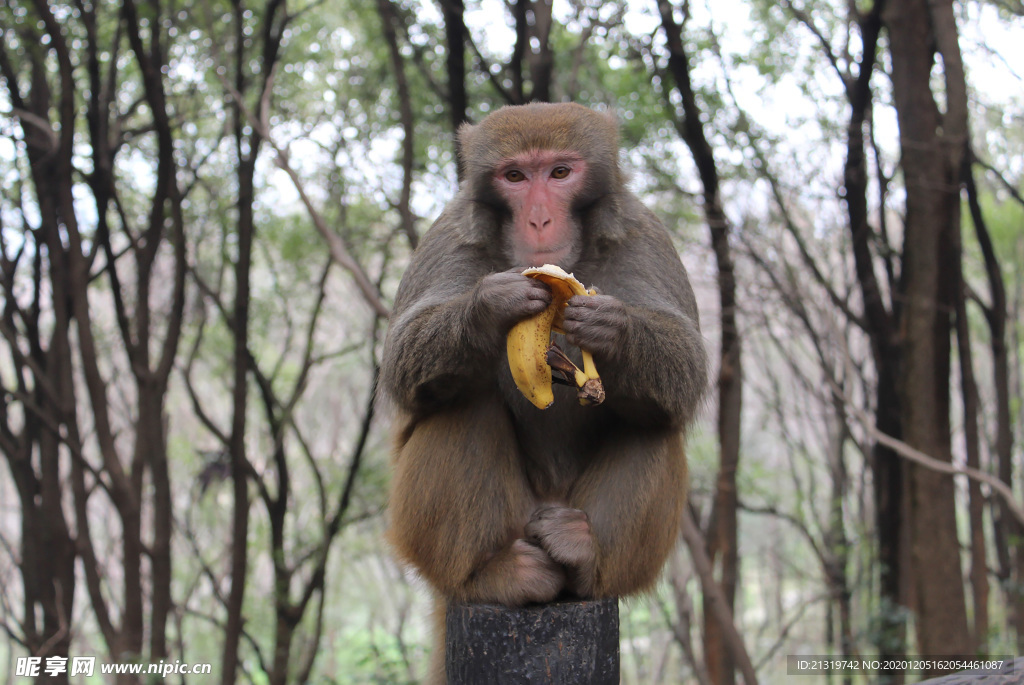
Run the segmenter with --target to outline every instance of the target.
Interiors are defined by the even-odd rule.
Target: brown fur
[[[509,158],[522,151],[547,149],[585,152],[587,157],[598,170],[590,178],[591,192],[580,198],[582,202],[592,201],[595,194],[620,187],[622,182],[618,164],[618,126],[612,117],[576,104],[533,103],[525,106],[509,106],[499,109],[475,126],[464,124],[459,132],[460,144],[465,169],[478,197],[489,197],[493,191],[487,185],[490,170],[495,168],[501,160]]]
[[[653,585],[674,542],[687,486],[683,434],[695,411],[706,384],[706,358],[694,298],[686,274],[662,224],[622,185],[614,120],[577,105],[532,105],[504,108],[460,134],[468,181],[424,238],[400,286],[383,358],[382,387],[398,415],[388,534],[399,558],[415,567],[442,599],[515,605],[547,601],[566,593],[584,597],[624,596],[640,592]],[[502,273],[514,267],[500,238],[510,219],[491,179],[499,162],[525,150],[569,150],[587,158],[587,186],[572,208],[581,241],[572,263],[561,265],[603,296],[577,308],[579,322],[568,338],[589,343],[608,392],[601,407],[579,407],[573,391],[557,385],[555,405],[538,411],[515,389],[504,353],[508,326],[544,305],[529,279]],[[560,344],[578,358],[578,351],[564,339]]]

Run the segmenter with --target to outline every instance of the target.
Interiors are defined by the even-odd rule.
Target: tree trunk
[[[18,393],[32,399],[27,402],[5,388],[3,418],[4,454],[12,473],[20,501],[21,529],[19,570],[23,589],[20,626],[31,655],[67,658],[73,633],[71,624],[76,586],[74,542],[63,507],[62,459],[66,454],[59,431],[63,426],[71,433],[75,407],[70,336],[73,312],[70,296],[76,286],[67,267],[68,251],[62,240],[62,232],[74,230],[74,217],[65,215],[73,205],[74,170],[71,162],[75,128],[75,105],[72,62],[58,23],[49,8],[39,6],[39,27],[52,41],[50,48],[31,52],[30,79],[22,92],[19,75],[5,54],[0,69],[26,145],[39,222],[33,233],[27,220],[24,241],[32,244],[32,304],[20,314],[29,335],[27,355],[16,351],[20,346],[11,340],[12,357],[17,367]],[[14,313],[20,288],[13,264],[4,253],[4,327],[15,333]],[[57,65],[59,97],[55,103],[48,79],[52,69],[51,58]],[[41,132],[40,120],[48,127],[55,112],[61,129],[51,137]],[[22,420],[8,421],[7,403],[21,403]],[[67,673],[52,678],[41,674],[37,682],[68,683]],[[49,345],[43,337],[50,330]]]
[[[227,614],[222,656],[221,685],[234,685],[239,659],[239,649],[244,620],[243,611],[248,568],[249,476],[245,437],[248,390],[248,330],[250,291],[251,254],[254,230],[253,202],[254,198],[253,177],[261,140],[257,132],[249,136],[247,152],[243,130],[246,124],[240,103],[235,102],[232,109],[235,151],[238,161],[237,235],[238,255],[234,266],[235,292],[232,322],[233,346],[232,364],[233,377],[231,429],[228,448],[230,457],[233,500],[232,521],[232,544],[230,558],[230,588],[225,609]],[[236,94],[246,93],[244,38],[241,7],[236,5],[234,21],[236,48],[234,69]]]
[[[877,61],[878,39],[882,27],[881,14],[887,2],[879,0],[859,22],[861,37],[865,46],[856,79],[848,84],[847,95],[852,109],[847,130],[847,154],[844,169],[844,198],[848,213],[855,270],[863,302],[866,331],[870,337],[875,368],[878,376],[875,393],[875,427],[881,432],[897,438],[902,437],[900,400],[896,389],[901,366],[901,354],[896,331],[901,310],[898,304],[890,307],[886,304],[876,272],[871,246],[877,238],[869,222],[867,160],[865,147],[865,131],[872,107],[871,78]],[[878,652],[882,659],[901,659],[905,654],[905,628],[900,607],[907,602],[904,578],[907,572],[902,543],[905,529],[904,510],[904,466],[897,453],[876,442],[871,449],[870,462],[873,478],[876,535],[878,540],[879,608],[874,630]],[[885,682],[894,684],[903,682],[902,671],[880,674]]]
[[[974,613],[973,631],[974,653],[984,655],[988,653],[989,612],[988,607],[990,592],[984,520],[985,499],[977,480],[969,479],[969,525],[971,545],[970,581],[972,589]],[[964,430],[967,464],[969,468],[980,469],[980,432],[978,416],[980,409],[979,394],[974,372],[969,321],[967,313],[967,285],[962,266],[963,252],[962,241],[957,245],[960,255],[961,267],[958,292],[956,319],[962,398],[964,410]],[[978,203],[971,172],[972,156],[970,146],[966,145],[961,167],[961,177],[966,187],[971,215],[975,226],[981,225],[980,233],[985,232],[984,220]],[[993,308],[997,298],[993,296]]]
[[[513,52],[508,65],[511,72],[512,87],[510,92],[511,98],[508,104],[522,104],[526,102],[524,95],[524,83],[523,68],[529,46],[529,35],[528,13],[532,4],[530,0],[516,0],[511,7],[514,23],[516,38],[513,48]]]
[[[845,456],[845,447],[848,435],[847,428],[843,421],[845,409],[839,399],[835,397],[836,426],[834,430],[835,436],[831,441],[830,467],[832,486],[829,511],[829,522],[825,540],[826,562],[826,576],[832,602],[838,607],[839,620],[838,653],[841,658],[853,657],[855,645],[852,623],[852,592],[847,570],[850,553],[850,542],[845,530],[844,505],[848,492],[848,472]],[[852,685],[852,675],[842,674],[843,685]],[[831,632],[834,626],[830,622],[828,627]]]
[[[550,37],[553,21],[553,0],[533,0],[532,4],[533,20],[530,33],[539,42],[536,51],[530,49],[529,54],[530,75],[532,83],[530,101],[549,102],[552,96],[552,81],[554,65],[554,53],[551,46]]]
[[[927,0],[906,0],[888,5],[882,16],[889,31],[893,86],[907,195],[903,264],[899,294],[904,304],[902,327],[903,366],[899,380],[903,441],[939,460],[951,462],[950,398],[949,389],[951,317],[956,307],[959,267],[956,245],[960,229],[959,173],[966,132],[966,101],[964,81],[956,44],[956,30],[949,1],[936,3],[932,12]],[[907,468],[914,600],[919,651],[924,655],[969,654],[970,650],[955,514],[954,482],[950,477],[914,465]],[[941,115],[930,88],[935,44],[942,51],[948,111]]]
[[[1010,365],[1006,340],[1007,306],[1006,289],[1001,268],[983,216],[972,171],[973,151],[968,147],[963,167],[963,180],[967,189],[968,204],[977,237],[984,259],[992,303],[984,309],[990,332],[990,345],[993,359],[992,372],[996,401],[996,425],[995,456],[997,477],[1012,489],[1012,453],[1014,441],[1010,405]],[[1024,559],[1011,557],[1011,539],[1024,537],[1024,531],[1010,512],[1006,502],[1001,499],[992,502],[992,521],[997,562],[996,574],[1003,586],[1011,625],[1016,627],[1018,652],[1024,652]],[[1015,548],[1022,550],[1024,545],[1018,543]]]
[[[414,161],[415,163],[414,117],[411,94],[405,70],[405,63],[398,40],[398,13],[391,0],[378,0],[378,11],[382,25],[382,30],[388,49],[397,89],[399,116],[403,132],[402,153],[403,183],[398,206],[402,229],[408,238],[411,249],[415,249],[418,243],[418,236],[415,229],[415,217],[411,207]]]
[[[467,121],[468,100],[465,81],[466,76],[465,57],[467,30],[464,19],[464,0],[440,0],[444,23],[446,42],[446,68],[448,80],[448,111],[453,135],[457,133],[460,126]]]
[[[988,579],[987,554],[983,516],[985,504],[980,483],[975,479],[968,479],[968,490],[970,557],[971,561],[969,574],[973,600],[973,654],[987,654],[989,584]],[[967,468],[980,469],[980,440],[978,420],[979,403],[978,390],[975,379],[963,278],[961,273],[957,303],[956,324],[962,398],[964,415],[964,433]]]
[[[447,105],[453,137],[453,145],[456,155],[458,176],[461,183],[465,173],[462,163],[458,135],[458,131],[462,124],[467,122],[468,97],[466,87],[466,75],[465,58],[467,30],[464,19],[464,0],[439,0],[443,17],[446,42],[446,67],[448,86],[448,100]]]
[[[701,583],[704,599],[705,611],[713,615],[725,645],[723,651],[728,652],[732,661],[740,669],[745,685],[756,685],[757,681],[756,673],[742,639],[736,627],[725,596],[714,577],[712,563],[706,552],[707,544],[701,535],[690,508],[684,507],[681,522],[681,535],[690,552],[692,561]]]
[[[671,2],[661,0],[659,4],[662,26],[667,37],[668,65],[682,102],[682,120],[676,120],[677,129],[693,155],[703,188],[704,212],[718,269],[721,330],[718,385],[718,431],[720,450],[720,463],[713,506],[707,536],[709,557],[713,563],[720,553],[720,582],[729,612],[733,613],[738,574],[738,506],[736,476],[739,462],[742,406],[742,378],[741,345],[737,322],[736,281],[729,239],[731,226],[721,203],[718,172],[712,148],[703,129],[700,107],[690,80],[689,59],[683,43],[681,26],[675,20]],[[729,685],[735,681],[735,656],[731,654],[715,615],[705,607],[705,656],[712,681],[721,685]]]

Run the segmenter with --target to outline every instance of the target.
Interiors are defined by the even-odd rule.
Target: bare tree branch
[[[684,507],[681,519],[681,534],[689,550],[700,580],[705,598],[705,609],[712,611],[720,625],[726,642],[746,685],[756,685],[758,681],[750,658],[742,639],[736,628],[732,614],[726,602],[725,596],[714,577],[711,562],[706,552],[705,542],[700,532],[689,507]]]
[[[332,258],[341,266],[349,272],[366,301],[377,314],[385,318],[390,317],[390,310],[384,303],[379,293],[362,267],[352,255],[342,237],[336,232],[331,230],[307,193],[304,183],[290,163],[287,150],[279,145],[273,138],[266,121],[262,120],[247,106],[242,96],[221,71],[215,70],[223,85],[249,123],[274,151],[276,165],[287,174],[312,220],[315,227],[327,244]],[[265,102],[270,96],[277,67],[275,63],[260,99]],[[268,116],[264,109],[264,117]],[[211,43],[216,46],[216,40]]]

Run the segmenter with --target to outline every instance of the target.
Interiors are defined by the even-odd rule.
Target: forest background
[[[714,379],[704,414],[689,439],[691,491],[682,544],[653,596],[622,603],[622,670],[625,683],[786,681],[786,654],[870,655],[1024,654],[1021,367],[1024,287],[1024,7],[1019,0],[767,0],[693,1],[506,0],[2,1],[0,5],[0,385],[0,629],[0,681],[13,682],[17,657],[98,655],[101,661],[212,663],[215,676],[174,676],[179,682],[416,682],[426,670],[429,616],[425,587],[392,563],[385,545],[388,419],[374,411],[374,385],[389,306],[411,251],[458,185],[452,132],[505,104],[571,100],[616,113],[632,188],[665,219],[698,292]],[[804,676],[802,682],[853,682],[857,677]]]

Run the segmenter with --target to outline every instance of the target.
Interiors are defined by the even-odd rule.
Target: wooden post
[[[544,605],[516,608],[495,605],[465,604],[449,605],[446,617],[446,671],[448,685],[509,685],[515,683],[547,683],[563,685],[619,685],[619,620],[617,598],[603,600],[560,602]]]

